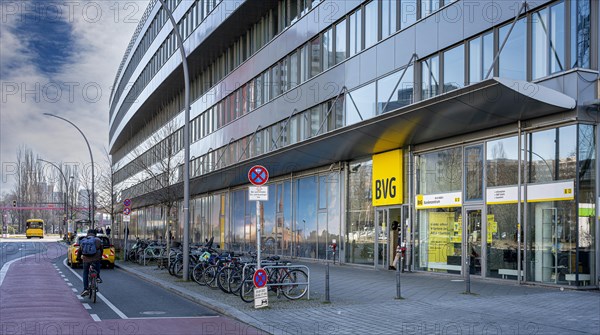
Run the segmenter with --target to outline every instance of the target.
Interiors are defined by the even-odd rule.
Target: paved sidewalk
[[[301,263],[310,267],[310,300],[290,301],[270,294],[268,308],[255,310],[252,304],[246,304],[237,296],[230,295],[170,276],[166,270],[158,270],[155,265],[141,266],[136,264],[120,262],[117,266],[215,309],[220,312],[272,334],[600,334],[600,292],[526,286],[507,281],[481,280],[472,277],[471,290],[474,294],[464,294],[465,284],[461,277],[423,273],[401,273],[402,299],[396,299],[396,272],[343,265],[330,265],[330,303],[325,303],[325,265],[321,263]]]

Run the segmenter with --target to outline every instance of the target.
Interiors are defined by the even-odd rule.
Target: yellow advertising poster
[[[402,204],[403,200],[402,157],[402,150],[398,149],[375,155],[373,155],[372,192],[372,202],[373,206],[378,206]]]
[[[447,255],[454,255],[454,247],[450,237],[454,235],[454,213],[440,212],[429,213],[429,262],[447,263]]]
[[[494,221],[494,215],[492,214],[488,214],[487,217],[487,243],[490,244],[492,243],[492,235],[498,231],[497,226],[497,222]]]

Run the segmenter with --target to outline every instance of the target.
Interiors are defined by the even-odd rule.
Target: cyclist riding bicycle
[[[102,240],[96,237],[97,233],[94,229],[87,230],[87,236],[81,239],[79,244],[78,257],[82,262],[83,266],[83,283],[84,289],[80,295],[85,296],[89,295],[88,277],[90,264],[93,265],[98,275],[97,282],[101,284],[100,272],[103,250],[103,245]]]

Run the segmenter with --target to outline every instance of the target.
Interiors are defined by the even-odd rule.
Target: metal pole
[[[190,82],[187,58],[183,43],[183,39],[177,28],[177,24],[170,9],[166,5],[164,0],[158,0],[165,11],[166,12],[173,27],[173,31],[176,37],[182,61],[184,76],[185,93],[184,94],[185,112],[184,135],[184,176],[183,180],[184,186],[184,201],[183,205],[184,225],[183,250],[183,280],[188,282],[189,278],[189,224],[190,220],[189,209],[189,199],[190,195],[189,184],[189,172],[190,150],[189,126],[190,120]]]
[[[260,211],[260,201],[256,201],[256,235],[257,257],[257,269],[261,269],[261,236],[260,232],[261,226],[260,222],[261,218]]]
[[[329,262],[326,262],[326,267],[325,286],[325,303],[330,303],[330,298],[329,273]]]
[[[403,299],[401,295],[401,267],[403,267],[403,265],[402,256],[399,261],[399,263],[396,268],[396,299]]]
[[[79,127],[78,127],[72,122],[65,118],[49,113],[42,113],[45,115],[54,117],[62,120],[70,124],[77,129],[84,139],[88,148],[89,153],[91,162],[91,183],[92,193],[90,198],[89,205],[89,217],[91,224],[91,228],[94,229],[95,217],[95,189],[94,178],[95,180],[94,171],[94,164],[92,151],[89,142],[84,134]]]
[[[522,178],[521,171],[522,161],[521,157],[522,153],[521,146],[521,130],[522,132],[520,119],[518,122],[518,178],[518,190],[517,199],[518,197],[517,205],[517,243],[517,276],[518,284],[522,284],[521,268],[522,268],[521,264],[522,260],[521,249],[521,205],[522,207],[521,200],[522,202],[521,196]]]

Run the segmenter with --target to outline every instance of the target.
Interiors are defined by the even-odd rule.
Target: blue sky
[[[2,163],[0,190],[0,195],[11,192],[13,187],[13,177],[11,171],[16,161],[17,151],[25,145],[42,158],[57,163],[90,164],[89,153],[83,139],[74,127],[63,121],[42,115],[52,113],[68,119],[83,131],[90,143],[94,156],[95,166],[106,162],[105,150],[108,146],[108,102],[112,85],[121,60],[133,33],[149,1],[113,1],[1,0],[0,5],[0,78],[1,85],[0,108],[0,159]]]

